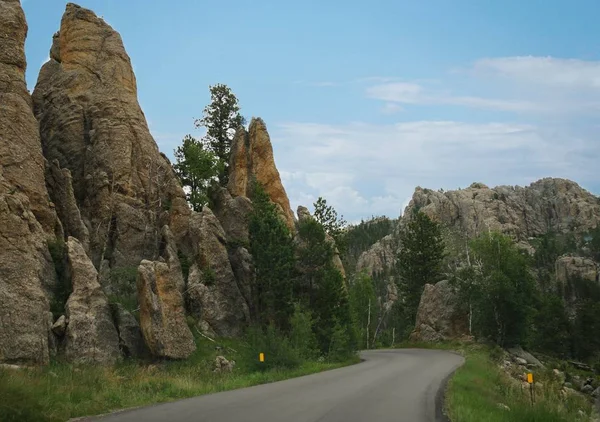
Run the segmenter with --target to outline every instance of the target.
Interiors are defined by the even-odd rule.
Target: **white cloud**
[[[404,111],[404,108],[397,104],[392,102],[386,102],[380,111],[384,114],[388,114],[389,115]]]
[[[533,84],[574,89],[593,89],[600,90],[600,61],[586,61],[575,59],[564,59],[549,57],[517,56],[515,57],[489,58],[479,60],[474,63],[472,68],[476,73],[493,74],[514,80]]]
[[[299,205],[310,206],[318,196],[323,196],[351,222],[369,216],[383,214],[394,217],[400,215],[417,185],[433,188],[455,189],[479,181],[489,185],[508,184],[527,184],[542,177],[552,176],[569,178],[582,182],[596,180],[594,163],[600,158],[600,153],[592,136],[575,138],[568,131],[560,128],[548,129],[529,124],[513,123],[489,123],[479,124],[451,121],[417,121],[385,125],[375,125],[357,122],[344,125],[326,125],[310,123],[289,123],[273,128],[272,133],[277,163],[294,208]]]

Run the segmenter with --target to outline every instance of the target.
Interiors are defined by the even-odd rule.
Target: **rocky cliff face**
[[[160,153],[150,133],[144,116],[138,103],[136,81],[129,58],[124,48],[120,35],[105,22],[90,11],[69,3],[60,25],[60,30],[54,37],[49,60],[41,70],[33,96],[35,114],[39,121],[43,148],[47,159],[70,172],[70,177],[64,176],[59,184],[50,184],[53,197],[60,198],[63,190],[72,190],[85,228],[81,226],[73,211],[60,212],[70,232],[82,235],[86,228],[89,235],[89,253],[96,267],[136,267],[142,259],[153,259],[157,257],[160,235],[160,229],[187,206],[181,189],[166,157]]]
[[[295,230],[294,215],[291,209],[288,197],[281,181],[280,176],[275,164],[272,146],[266,126],[263,120],[259,118],[253,118],[247,131],[243,128],[239,129],[233,141],[231,150],[230,169],[228,188],[233,196],[240,196],[251,197],[252,181],[255,180],[261,184],[270,198],[277,206],[288,227],[293,234]]]
[[[31,107],[31,100],[25,84],[25,67],[24,45],[27,29],[24,14],[18,0],[0,0],[0,362],[47,363],[49,358],[49,327],[53,323],[49,305],[49,294],[55,283],[54,269],[46,241],[57,234],[61,236],[62,230],[48,196],[44,181],[45,161],[42,155],[38,126]]]
[[[488,230],[497,231],[513,236],[518,240],[525,240],[530,237],[542,235],[551,230],[558,232],[566,232],[573,231],[581,233],[588,231],[600,223],[600,199],[588,192],[572,181],[561,179],[546,178],[533,183],[529,187],[501,186],[491,189],[482,184],[475,183],[466,189],[444,192],[434,191],[427,189],[417,188],[409,205],[405,211],[405,215],[409,215],[413,210],[420,210],[445,225],[453,227],[471,237]]]

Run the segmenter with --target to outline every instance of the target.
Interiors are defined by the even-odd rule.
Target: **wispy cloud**
[[[456,72],[444,83],[429,84],[419,81],[403,81],[392,78],[371,78],[373,84],[365,88],[368,97],[390,103],[422,105],[444,105],[533,114],[550,114],[565,113],[594,114],[600,112],[600,61],[588,61],[547,57],[518,57],[488,58],[476,61],[461,72]],[[461,94],[452,89],[454,85],[467,85],[470,89],[463,88]]]

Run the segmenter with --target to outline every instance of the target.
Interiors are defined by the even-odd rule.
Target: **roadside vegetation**
[[[302,358],[302,351],[290,346],[281,338],[271,333],[270,339],[263,336],[254,339],[255,344],[244,340],[220,340],[214,343],[200,336],[196,339],[197,351],[188,360],[159,362],[127,360],[113,367],[79,366],[55,362],[46,367],[26,369],[0,369],[0,422],[62,422],[75,417],[101,414],[121,409],[135,407],[257,385],[315,373],[359,362],[356,354],[340,362],[326,357]],[[237,363],[232,372],[215,372],[215,358],[221,355]],[[259,350],[265,353],[265,363],[259,362]],[[263,341],[260,349],[253,346]]]
[[[552,369],[532,369],[536,381],[535,394],[535,404],[532,405],[529,387],[526,382],[515,379],[500,368],[502,351],[488,346],[472,345],[457,348],[465,357],[465,364],[459,368],[449,382],[446,393],[445,410],[451,422],[515,422],[571,422],[592,420],[593,405],[588,397],[578,394],[564,394],[561,380],[553,373]]]

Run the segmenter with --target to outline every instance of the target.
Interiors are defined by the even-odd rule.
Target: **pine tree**
[[[397,265],[399,277],[399,289],[403,296],[408,319],[414,322],[420,300],[425,284],[439,281],[441,274],[441,264],[444,257],[444,245],[439,224],[433,221],[425,214],[419,211],[414,214],[401,234],[400,239],[402,246],[398,255]]]
[[[208,191],[211,184],[222,170],[221,164],[214,153],[205,149],[203,144],[190,135],[186,135],[181,145],[174,152],[176,162],[174,166],[174,170],[179,179],[181,184],[185,191],[188,202],[195,211],[201,211],[203,206],[208,203]]]
[[[276,207],[270,200],[268,195],[260,185],[256,183],[253,190],[253,201],[254,209],[250,216],[249,223],[250,251],[254,262],[256,281],[253,287],[253,319],[264,326],[273,324],[280,329],[287,329],[290,317],[293,313],[295,272],[295,255],[294,246],[286,224],[278,214]]]
[[[338,212],[332,207],[334,206],[327,205],[327,201],[323,197],[319,197],[313,205],[314,207],[314,217],[317,222],[321,224],[327,234],[331,236],[335,240],[336,244],[340,250],[344,247],[342,240],[342,235],[347,223],[343,216],[338,216]]]
[[[195,121],[196,128],[206,127],[207,133],[203,140],[206,145],[216,156],[220,163],[218,176],[219,182],[222,186],[226,186],[228,179],[228,168],[231,145],[234,136],[237,129],[245,124],[245,118],[239,113],[240,109],[237,98],[228,86],[223,84],[217,84],[209,87],[211,95],[211,103],[205,107],[202,118]]]

